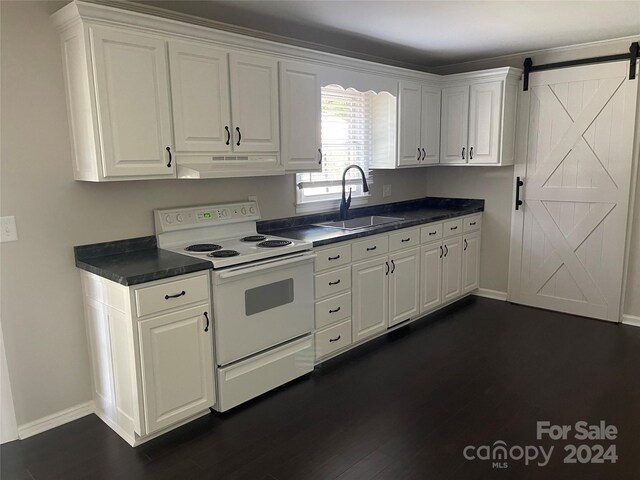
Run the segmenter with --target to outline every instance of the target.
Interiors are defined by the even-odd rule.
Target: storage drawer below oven
[[[218,369],[218,383],[219,401],[215,407],[219,411],[225,411],[305,374],[313,371],[314,361],[314,353],[313,336],[309,335],[230,366]]]

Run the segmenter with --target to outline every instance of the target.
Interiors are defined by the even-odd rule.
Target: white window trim
[[[296,191],[296,198],[295,209],[296,213],[318,213],[329,212],[333,210],[338,210],[342,199],[325,199],[323,200],[300,202],[300,192],[298,187],[298,183],[296,179],[296,175],[293,175],[294,183],[294,187]],[[370,192],[362,195],[354,196],[353,195],[350,207],[354,207],[368,205],[370,198]],[[367,183],[370,188],[373,182],[370,176],[367,179]]]

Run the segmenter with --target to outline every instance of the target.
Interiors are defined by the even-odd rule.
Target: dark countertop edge
[[[123,254],[145,250],[157,249],[157,241],[155,236],[146,236],[127,239],[110,241],[93,244],[74,246],[74,254],[77,261],[87,260],[87,259],[112,255]]]
[[[194,264],[171,268],[159,271],[148,273],[144,273],[137,275],[124,276],[104,268],[84,262],[80,260],[76,260],[76,267],[101,277],[115,282],[124,286],[133,286],[154,281],[190,273],[207,270],[213,268],[209,261],[198,264]]]
[[[384,233],[396,231],[415,226],[427,224],[458,217],[483,212],[485,208],[479,207],[480,208],[469,209],[459,212],[451,212],[450,214],[435,216],[428,219],[413,219],[391,224],[365,229],[348,234],[342,232],[341,236],[313,241],[313,247],[317,247],[366,237]]]

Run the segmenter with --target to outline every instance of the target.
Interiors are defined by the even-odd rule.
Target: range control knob
[[[247,215],[247,211],[246,207],[242,207],[241,210],[242,215]]]
[[[254,206],[250,206],[249,210],[251,214],[255,214],[256,212],[256,208]]]
[[[173,217],[172,219],[171,215],[166,215],[165,218],[165,222],[168,224],[172,224],[173,222]]]
[[[221,212],[221,216],[223,217],[227,217],[228,215],[228,211],[225,209],[224,208]]]
[[[176,219],[178,223],[180,223],[183,221],[183,217],[182,214],[177,214]]]

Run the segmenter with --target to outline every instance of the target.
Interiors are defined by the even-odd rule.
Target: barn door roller
[[[608,62],[623,60],[630,60],[629,77],[630,81],[636,78],[636,63],[640,54],[640,47],[638,41],[630,44],[629,53],[589,58],[539,65],[534,66],[531,57],[525,58],[524,65],[523,91],[527,91],[529,86],[529,74],[533,72],[574,66],[581,65]]]

